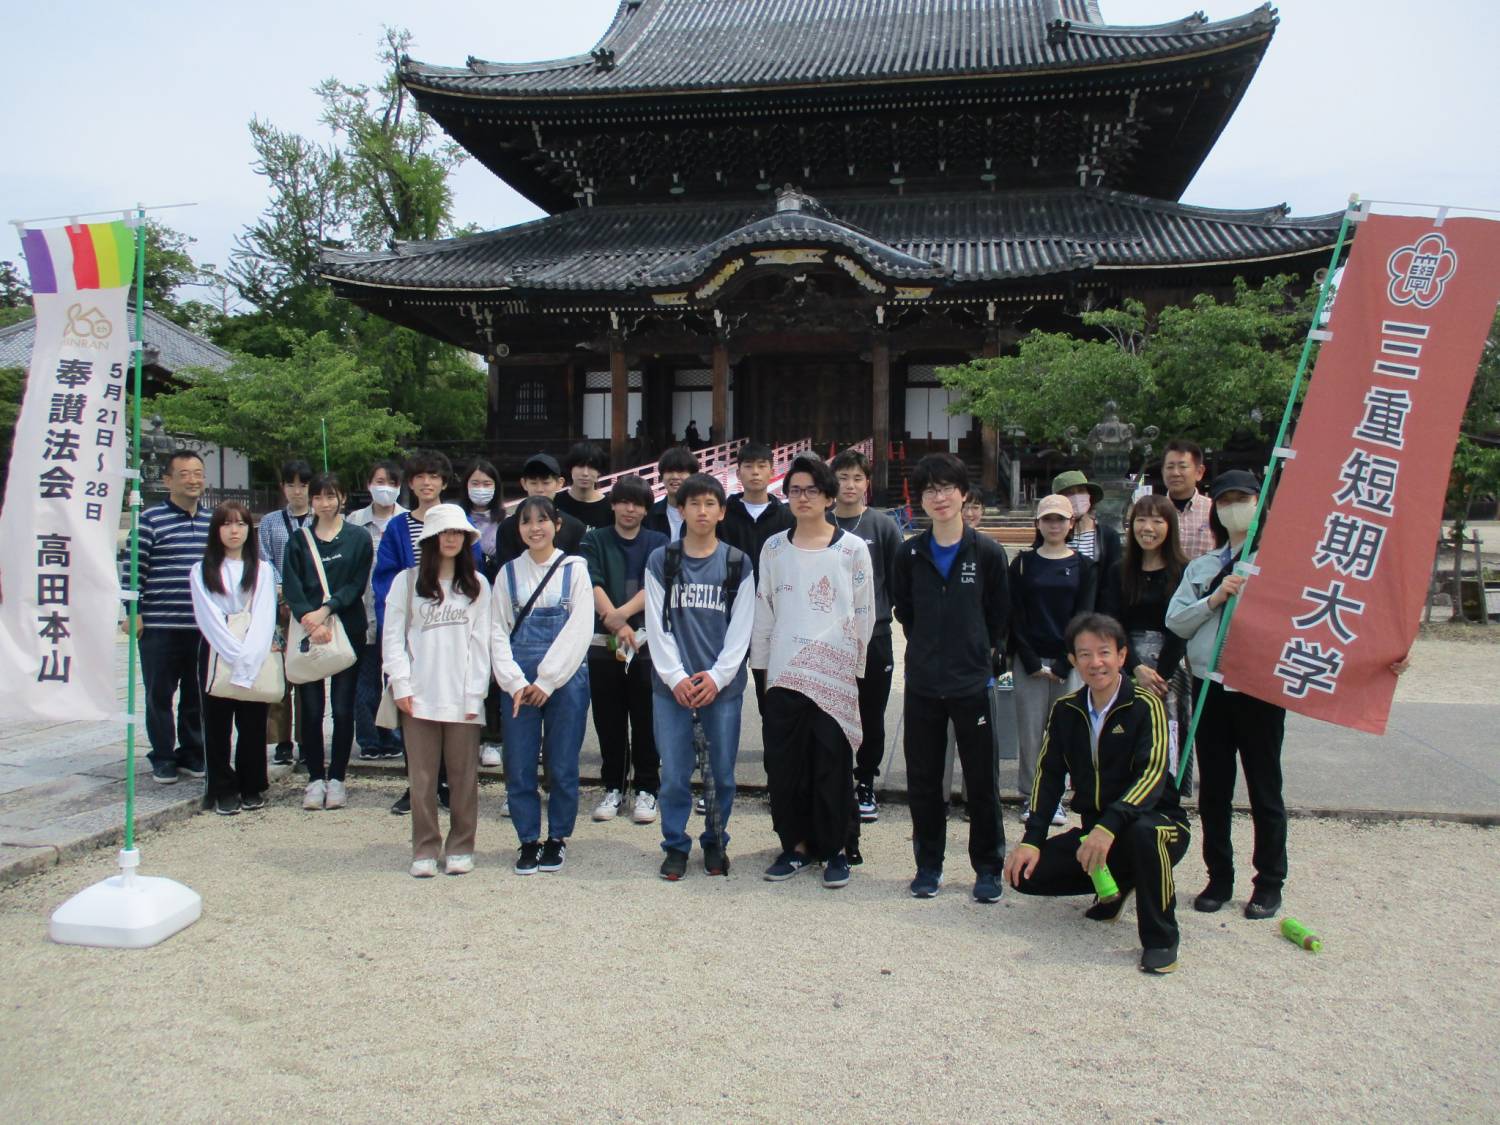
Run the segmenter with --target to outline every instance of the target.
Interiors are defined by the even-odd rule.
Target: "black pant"
[[[1136,891],[1138,931],[1143,948],[1168,948],[1178,943],[1173,868],[1186,853],[1190,837],[1185,821],[1173,820],[1153,811],[1140,815],[1117,836],[1108,853],[1106,863],[1122,894],[1132,889]],[[1049,896],[1066,896],[1093,893],[1093,882],[1078,861],[1077,851],[1085,834],[1080,827],[1047,838],[1033,873],[1016,888],[1023,894]]]
[[[885,748],[885,733],[884,718],[892,681],[893,662],[892,639],[889,631],[872,637],[867,648],[865,675],[857,681],[862,732],[862,743],[856,757],[855,776],[858,783],[871,786],[878,775]]]
[[[853,783],[853,756],[849,740],[837,721],[805,695],[785,688],[773,687],[767,691],[763,723],[764,756],[774,828],[784,851],[793,851],[801,844],[813,859],[828,860],[843,850],[849,838],[851,823],[857,822]]]
[[[267,790],[269,785],[266,756],[266,728],[268,707],[266,703],[215,697],[206,690],[209,647],[205,641],[201,646],[199,683],[202,687],[203,730],[206,768],[205,805],[218,797],[237,796],[249,799]],[[231,737],[236,734],[234,753],[231,761]]]
[[[196,769],[203,769],[204,755],[198,663],[198,648],[201,636],[197,629],[148,627],[142,629],[138,645],[146,697],[146,726],[151,749],[148,758],[154,764],[179,764]],[[180,701],[176,715],[174,740],[173,700],[180,690]]]
[[[603,787],[624,791],[633,774],[635,792],[656,795],[660,784],[660,760],[654,737],[652,711],[652,665],[645,651],[638,653],[628,667],[606,649],[591,649],[589,660],[589,683],[594,726],[601,749]]]
[[[358,659],[355,664],[332,677],[331,700],[333,727],[331,755],[326,774],[326,780],[344,781],[354,739],[355,713],[358,679]],[[298,685],[298,736],[311,781],[325,780],[323,728],[325,697],[324,680]],[[365,645],[351,637],[350,641],[357,659]]]
[[[952,721],[962,771],[967,784],[970,819],[969,854],[975,873],[1002,872],[1005,840],[998,797],[998,751],[990,726],[990,704],[987,690],[965,697],[942,699],[906,691],[904,710],[904,745],[915,857],[918,868],[942,871],[947,831],[947,794],[943,792],[948,723]]]
[[[1254,832],[1252,863],[1255,869],[1254,885],[1257,891],[1279,892],[1287,876],[1287,819],[1282,792],[1281,754],[1286,710],[1238,692],[1227,692],[1218,682],[1211,682],[1195,739],[1195,752],[1198,759],[1199,810],[1203,834],[1202,849],[1210,885],[1220,897],[1227,897],[1233,890],[1234,872],[1231,833],[1232,804],[1236,780],[1236,754],[1243,764]],[[1194,699],[1203,681],[1194,680]]]

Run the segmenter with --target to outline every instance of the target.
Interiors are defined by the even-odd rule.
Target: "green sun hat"
[[[1064,493],[1067,489],[1086,485],[1094,505],[1101,503],[1104,497],[1104,491],[1101,486],[1088,480],[1083,472],[1078,470],[1071,470],[1059,474],[1053,478],[1051,492],[1055,494]]]

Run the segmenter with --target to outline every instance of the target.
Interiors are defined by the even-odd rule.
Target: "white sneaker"
[[[634,802],[632,820],[637,824],[649,824],[656,821],[658,813],[658,800],[655,795],[648,793],[637,793]]]
[[[415,878],[428,878],[435,877],[437,873],[437,860],[430,858],[414,860],[409,870],[410,875]]]
[[[1029,812],[1029,808],[1027,804],[1023,803],[1020,807],[1018,819],[1023,826],[1027,823]]]
[[[480,765],[486,767],[499,767],[502,763],[502,754],[499,746],[492,743],[487,743],[482,746],[480,758]]]
[[[1053,826],[1062,826],[1068,823],[1068,814],[1060,803],[1052,816],[1051,822]]]
[[[338,780],[329,780],[326,784],[326,789],[324,809],[334,809],[345,808],[347,801],[347,792],[345,782]]]
[[[602,799],[593,810],[592,819],[597,822],[602,822],[614,819],[618,813],[622,804],[623,794],[619,789],[609,789],[604,794]]]
[[[444,871],[448,875],[461,875],[474,871],[474,856],[471,854],[447,855]]]
[[[303,809],[311,811],[324,809],[326,793],[326,785],[322,779],[309,782],[304,791]]]
[[[510,817],[510,812],[508,804],[508,795],[502,798],[502,803],[499,810],[499,814],[501,817],[508,818]]]

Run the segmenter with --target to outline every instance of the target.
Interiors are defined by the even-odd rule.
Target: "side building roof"
[[[207,368],[218,371],[226,370],[233,363],[233,356],[204,338],[179,325],[153,310],[147,309],[144,314],[144,333],[147,365],[158,368],[170,374],[189,367]],[[22,321],[0,330],[0,367],[25,367],[30,364],[35,331],[35,318]]]

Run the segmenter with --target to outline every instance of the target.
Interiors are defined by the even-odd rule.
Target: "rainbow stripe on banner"
[[[42,230],[21,231],[22,246],[29,269],[32,291],[39,294],[64,292],[76,290],[117,288],[129,285],[134,273],[135,235],[124,221],[78,225]]]

